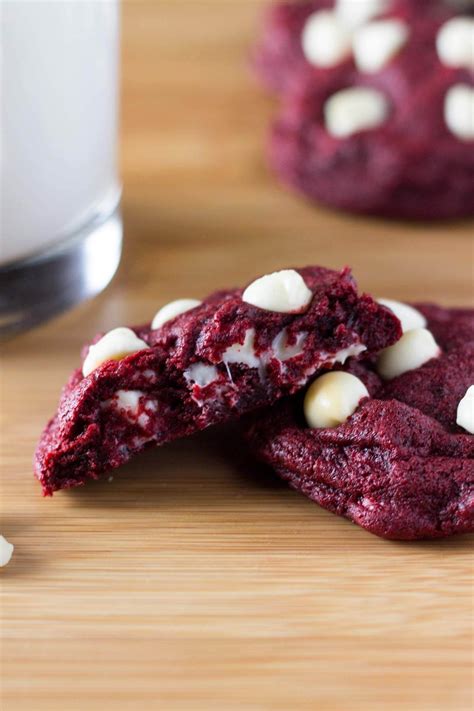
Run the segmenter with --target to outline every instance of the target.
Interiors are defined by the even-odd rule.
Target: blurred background
[[[265,163],[268,128],[278,103],[261,89],[250,68],[250,51],[259,32],[265,2],[250,0],[244,2],[175,0],[171,2],[126,2],[123,7],[121,156],[124,187],[125,252],[118,279],[112,287],[114,298],[105,298],[109,309],[120,309],[111,316],[113,323],[143,316],[158,293],[166,293],[167,297],[200,296],[217,287],[243,283],[259,273],[286,266],[319,263],[333,267],[351,265],[362,287],[380,295],[408,300],[436,298],[446,303],[468,303],[472,297],[472,236],[470,223],[414,224],[356,217],[311,204],[282,188]],[[143,304],[131,303],[130,294],[143,298]]]

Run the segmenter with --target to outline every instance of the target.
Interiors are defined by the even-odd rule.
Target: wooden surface
[[[418,226],[355,218],[312,207],[281,189],[265,167],[262,145],[274,104],[254,83],[245,61],[261,3],[237,0],[163,0],[159,2],[130,2],[125,6],[123,36],[123,163],[126,246],[118,277],[101,297],[2,348],[1,530],[16,546],[13,560],[1,573],[1,708],[5,711],[70,711],[174,709],[272,709],[458,711],[471,708],[472,579],[469,537],[414,544],[387,543],[324,511],[263,472],[242,453],[238,438],[210,433],[144,455],[103,482],[44,500],[31,474],[31,456],[42,426],[55,407],[60,387],[77,360],[81,343],[98,330],[149,319],[163,302],[182,296],[201,297],[214,288],[245,282],[254,275],[280,267],[316,263],[332,266],[352,265],[362,287],[379,295],[405,299],[434,299],[447,304],[467,304],[472,296],[472,243],[468,224]]]

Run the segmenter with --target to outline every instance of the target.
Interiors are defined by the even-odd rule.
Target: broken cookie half
[[[84,349],[84,366],[74,372],[63,390],[57,412],[44,431],[36,451],[35,472],[46,496],[59,489],[81,485],[120,465],[145,448],[166,443],[218,423],[226,422],[298,391],[319,371],[361,356],[369,356],[396,342],[401,336],[400,322],[390,310],[365,295],[359,295],[349,269],[338,272],[319,267],[282,270],[257,279],[245,289],[217,292],[200,302],[184,299],[169,304],[157,313],[151,324],[133,329],[116,328]]]

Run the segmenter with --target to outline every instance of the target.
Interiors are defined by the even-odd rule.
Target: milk
[[[118,6],[116,0],[53,0],[45,1],[7,0],[0,5],[2,63],[1,68],[0,264],[5,265],[42,252],[48,247],[68,238],[89,223],[113,210],[119,196],[116,153],[117,127]]]

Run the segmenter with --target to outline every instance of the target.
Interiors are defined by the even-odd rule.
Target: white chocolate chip
[[[106,334],[95,344],[90,347],[87,356],[84,361],[82,371],[84,376],[87,376],[103,363],[109,360],[119,360],[133,353],[149,348],[148,344],[144,341],[138,338],[134,332],[130,329],[121,327],[112,330]]]
[[[304,353],[304,344],[308,334],[305,332],[298,333],[294,344],[290,346],[288,343],[288,335],[286,329],[284,329],[278,333],[273,340],[271,348],[274,355],[277,359],[283,362]]]
[[[10,543],[2,536],[0,534],[0,567],[6,566],[9,562],[13,554],[14,546]]]
[[[197,362],[189,367],[184,373],[185,379],[189,382],[193,382],[201,388],[205,387],[218,379],[219,375],[215,366],[206,364],[201,362]]]
[[[367,389],[362,381],[350,373],[339,371],[334,371],[325,374],[315,380],[308,389],[304,401],[304,413],[308,425],[313,428],[323,428],[334,427],[346,421],[356,410],[361,400],[369,395]]]
[[[155,315],[151,324],[152,330],[159,328],[167,322],[188,311],[200,305],[202,302],[195,299],[178,299],[167,304],[160,309]]]
[[[122,389],[115,392],[113,397],[101,403],[101,408],[107,410],[114,408],[117,410],[132,423],[137,421],[142,427],[145,420],[144,417],[148,421],[150,415],[143,413],[138,416],[140,399],[145,398],[143,401],[143,407],[150,412],[156,412],[158,408],[156,400],[152,399],[146,399],[146,393],[139,390],[124,390]]]
[[[378,303],[386,307],[398,318],[401,323],[402,330],[404,333],[410,330],[420,328],[425,328],[427,324],[426,318],[416,309],[404,303],[395,300],[387,299],[377,299]]]
[[[439,347],[430,331],[424,328],[416,328],[406,332],[397,343],[383,350],[380,354],[377,363],[377,370],[381,377],[387,380],[390,380],[401,375],[406,372],[413,370],[420,367],[431,359],[439,356],[441,352]]]
[[[149,415],[145,413],[141,413],[138,417],[137,420],[137,424],[143,429],[144,429],[148,426],[150,419]]]
[[[132,414],[136,414],[138,410],[140,398],[146,394],[142,391],[138,390],[126,390],[122,389],[115,392],[116,398],[116,402],[118,409],[124,410]]]
[[[390,4],[390,0],[336,0],[335,11],[338,16],[349,28],[353,28],[363,24],[386,11]]]
[[[474,18],[457,16],[447,21],[439,30],[436,40],[436,46],[438,55],[442,63],[447,66],[457,68],[463,67],[468,68],[474,68]]]
[[[387,118],[389,111],[388,101],[382,93],[374,89],[363,87],[352,87],[333,94],[325,103],[324,112],[327,131],[336,138],[344,138],[361,131],[375,128],[383,123]]]
[[[474,89],[466,84],[457,84],[450,88],[445,96],[444,113],[445,122],[452,133],[462,140],[474,140]]]
[[[392,19],[372,22],[357,29],[353,37],[353,47],[354,59],[357,67],[361,72],[374,73],[379,71],[397,54],[407,41],[409,33],[408,26],[400,20]]]
[[[243,301],[262,309],[282,313],[300,312],[308,307],[313,295],[298,272],[294,270],[283,270],[260,277],[250,284],[245,290],[242,296]]]
[[[255,329],[248,329],[245,334],[244,340],[244,344],[236,343],[228,347],[224,352],[222,356],[222,361],[227,364],[232,363],[237,363],[246,365],[249,367],[256,368],[261,365],[260,359],[255,354],[254,344],[255,334]]]
[[[314,65],[321,67],[331,67],[339,63],[349,56],[351,49],[351,39],[350,34],[346,27],[334,12],[322,10],[309,16],[305,24],[302,35],[302,48],[307,61]]]
[[[355,357],[359,355],[363,352],[367,350],[366,346],[360,342],[359,344],[355,344],[343,349],[337,351],[332,359],[332,363],[337,363],[344,364],[349,357]]]
[[[474,435],[474,385],[471,385],[467,390],[464,396],[458,404],[456,421],[458,425],[470,433]]]

